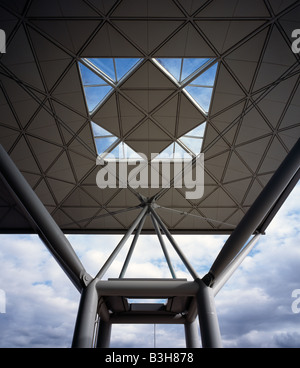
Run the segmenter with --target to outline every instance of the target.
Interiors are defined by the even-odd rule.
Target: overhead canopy
[[[296,142],[300,135],[300,76],[299,55],[292,52],[292,30],[299,28],[300,8],[299,1],[221,0],[205,1],[175,0],[94,0],[16,1],[1,0],[0,9],[1,28],[6,32],[7,53],[0,56],[0,142],[63,231],[81,233],[122,233],[129,227],[139,212],[140,198],[157,196],[158,212],[172,233],[229,233],[236,227]],[[114,148],[121,144],[150,158],[151,153],[159,154],[176,144],[188,152],[189,132],[195,137],[195,128],[205,126],[204,137],[200,137],[202,151],[205,155],[204,195],[197,200],[186,199],[185,190],[178,188],[98,189],[95,178],[100,169],[95,162],[99,152],[92,123],[102,128],[115,142]],[[0,182],[0,232],[32,232],[31,227]],[[114,60],[115,74],[107,72],[108,80],[102,73],[109,63],[104,63],[97,72],[102,82],[93,87],[87,86],[82,74],[82,64],[93,59]],[[202,69],[196,69],[190,79],[184,63],[197,59],[208,59],[208,64]],[[107,88],[91,108],[86,88]],[[211,66],[216,68],[214,85],[206,85],[202,76]],[[211,88],[209,101],[201,106],[202,101],[197,93],[199,88]],[[121,68],[120,59],[136,60],[127,71]],[[167,59],[176,59],[180,69],[172,74]],[[145,229],[152,229],[152,221],[146,220]]]

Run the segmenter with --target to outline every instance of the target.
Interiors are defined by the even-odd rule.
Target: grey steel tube
[[[138,226],[138,228],[135,235],[130,248],[128,254],[126,258],[122,269],[119,277],[120,279],[124,278],[125,275],[132,257],[137,241],[140,235],[144,225],[146,219],[147,213],[145,213],[144,217],[143,217]]]
[[[0,144],[0,175],[7,188],[13,196],[29,221],[38,233],[50,252],[77,288],[81,291],[84,285],[83,281],[83,277],[88,275],[68,240],[47,210],[42,203],[12,160]]]
[[[199,291],[196,297],[197,299],[199,320],[200,324],[200,328],[202,343],[202,348],[222,348],[222,342],[218,320],[215,306],[215,302],[212,288],[207,286],[199,279]]]
[[[100,321],[98,329],[98,334],[96,346],[98,348],[109,348],[110,346],[111,336],[112,324],[109,322],[104,321],[100,319]]]
[[[117,246],[99,272],[96,277],[97,279],[101,279],[108,269],[123,247],[128,239],[132,234],[135,229],[146,214],[148,210],[148,206],[145,206],[142,210],[137,218],[133,223],[125,235],[121,240]]]
[[[157,223],[151,212],[151,219],[153,223],[155,230],[159,240],[165,257],[171,274],[174,280],[175,278],[176,280],[176,274],[171,261],[169,254],[167,249],[163,238],[160,230]]]
[[[200,348],[200,342],[198,333],[199,329],[199,327],[198,320],[194,320],[193,322],[186,322],[184,326],[185,328],[186,348]]]
[[[96,288],[96,281],[94,280],[83,292],[81,298],[75,328],[73,339],[72,348],[92,348],[93,346],[95,326],[98,304],[98,294]]]
[[[211,268],[210,272],[207,276],[207,280],[211,277],[214,278],[221,274],[222,272],[236,256],[244,246],[252,234],[254,233],[265,218],[290,182],[298,170],[300,165],[300,140],[299,138],[293,149],[289,153],[269,182],[265,187],[254,203],[245,215],[225,244]]]
[[[119,280],[97,281],[97,290],[101,296],[122,296],[135,298],[142,297],[161,297],[184,296],[195,296],[199,287],[197,282],[192,282],[172,280],[159,280],[154,279],[144,280],[121,279]]]
[[[158,223],[161,227],[172,245],[175,250],[187,269],[190,273],[194,280],[198,279],[199,277],[197,273],[184,255],[171,234],[163,222],[153,208],[150,205],[150,211],[154,218]]]

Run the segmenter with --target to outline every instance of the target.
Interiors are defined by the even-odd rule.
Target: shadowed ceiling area
[[[30,0],[0,0],[0,24],[7,37],[7,53],[0,56],[0,141],[36,193],[63,231],[79,233],[124,233],[139,213],[140,197],[157,197],[158,213],[172,233],[229,233],[236,227],[296,142],[300,135],[300,76],[299,55],[292,52],[292,31],[299,26],[300,10],[299,1],[264,0],[200,0],[56,0],[52,1]],[[98,189],[95,179],[100,167],[96,165],[97,152],[93,123],[108,132],[118,144],[122,142],[132,150],[150,157],[152,153],[160,153],[176,143],[185,149],[184,138],[201,126],[206,126],[197,151],[205,154],[204,196],[197,200],[187,200],[184,191],[179,188],[135,189]],[[91,108],[88,102],[81,67],[86,59],[106,59],[102,71],[111,59],[115,66],[114,72],[107,72],[111,79],[102,78],[93,88],[107,88]],[[31,227],[1,183],[0,200],[0,229],[4,232],[32,232]],[[214,83],[203,87],[210,88],[210,100],[201,107],[195,93],[205,82],[203,77],[212,67],[216,68]],[[208,61],[189,78],[186,63],[204,58]],[[171,78],[170,59],[176,60],[179,66]],[[131,66],[125,73],[118,60],[127,60]],[[145,230],[154,228],[148,218],[145,224]]]

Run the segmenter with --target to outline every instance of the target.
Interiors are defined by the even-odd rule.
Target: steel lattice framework
[[[38,233],[82,295],[73,346],[91,346],[93,342],[95,315],[101,315],[98,346],[108,346],[111,323],[128,323],[157,320],[185,324],[188,346],[195,346],[195,318],[199,313],[203,346],[221,346],[213,298],[265,231],[275,215],[299,179],[300,87],[299,54],[292,52],[292,30],[299,28],[300,2],[292,0],[227,0],[57,0],[53,1],[21,0],[16,1],[0,0],[0,24],[6,35],[6,53],[0,55],[0,232],[5,233]],[[96,186],[97,152],[91,122],[103,128],[135,151],[150,157],[151,153],[159,153],[201,124],[206,123],[202,151],[205,155],[204,196],[197,200],[187,200],[181,188],[134,189],[130,188],[100,189]],[[174,83],[157,65],[156,58],[208,58],[218,65],[210,108],[207,114],[188,98],[183,90],[186,86]],[[106,100],[90,114],[78,64],[85,58],[141,58],[137,67],[120,82]],[[140,233],[157,233],[162,246],[173,280],[124,280],[126,269]],[[63,233],[88,234],[126,234],[94,280],[87,273]],[[229,238],[208,274],[201,280],[173,238],[173,234],[230,234]],[[173,307],[169,304],[161,310],[146,309],[133,314],[125,302],[129,296],[139,297],[145,294],[157,297],[176,298]],[[103,282],[100,278],[133,232],[135,236],[119,279]],[[177,280],[164,244],[166,235],[195,281]],[[178,320],[178,314],[184,311],[188,313]]]

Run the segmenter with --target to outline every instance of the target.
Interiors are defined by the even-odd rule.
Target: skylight
[[[118,138],[107,131],[96,124],[92,122],[92,127],[93,131],[98,155],[101,155],[109,151],[109,150],[118,140]]]
[[[155,160],[162,159],[186,158],[190,158],[193,156],[197,156],[201,153],[206,125],[206,123],[203,123],[176,141],[174,142],[163,151],[159,155],[155,157]]]
[[[210,108],[215,80],[217,71],[218,63],[213,63],[215,59],[199,58],[159,58],[153,60],[165,73],[167,75],[180,86],[184,86],[183,91],[206,115]]]
[[[143,158],[131,148],[124,142],[123,142],[117,137],[112,134],[98,125],[92,122],[92,128],[98,155],[103,157],[107,160],[112,159],[131,159],[140,160]]]
[[[92,58],[88,59],[82,59],[79,65],[83,85],[88,109],[91,114],[105,101],[114,89],[118,86],[122,79],[132,72],[139,63],[141,59],[133,58]]]

